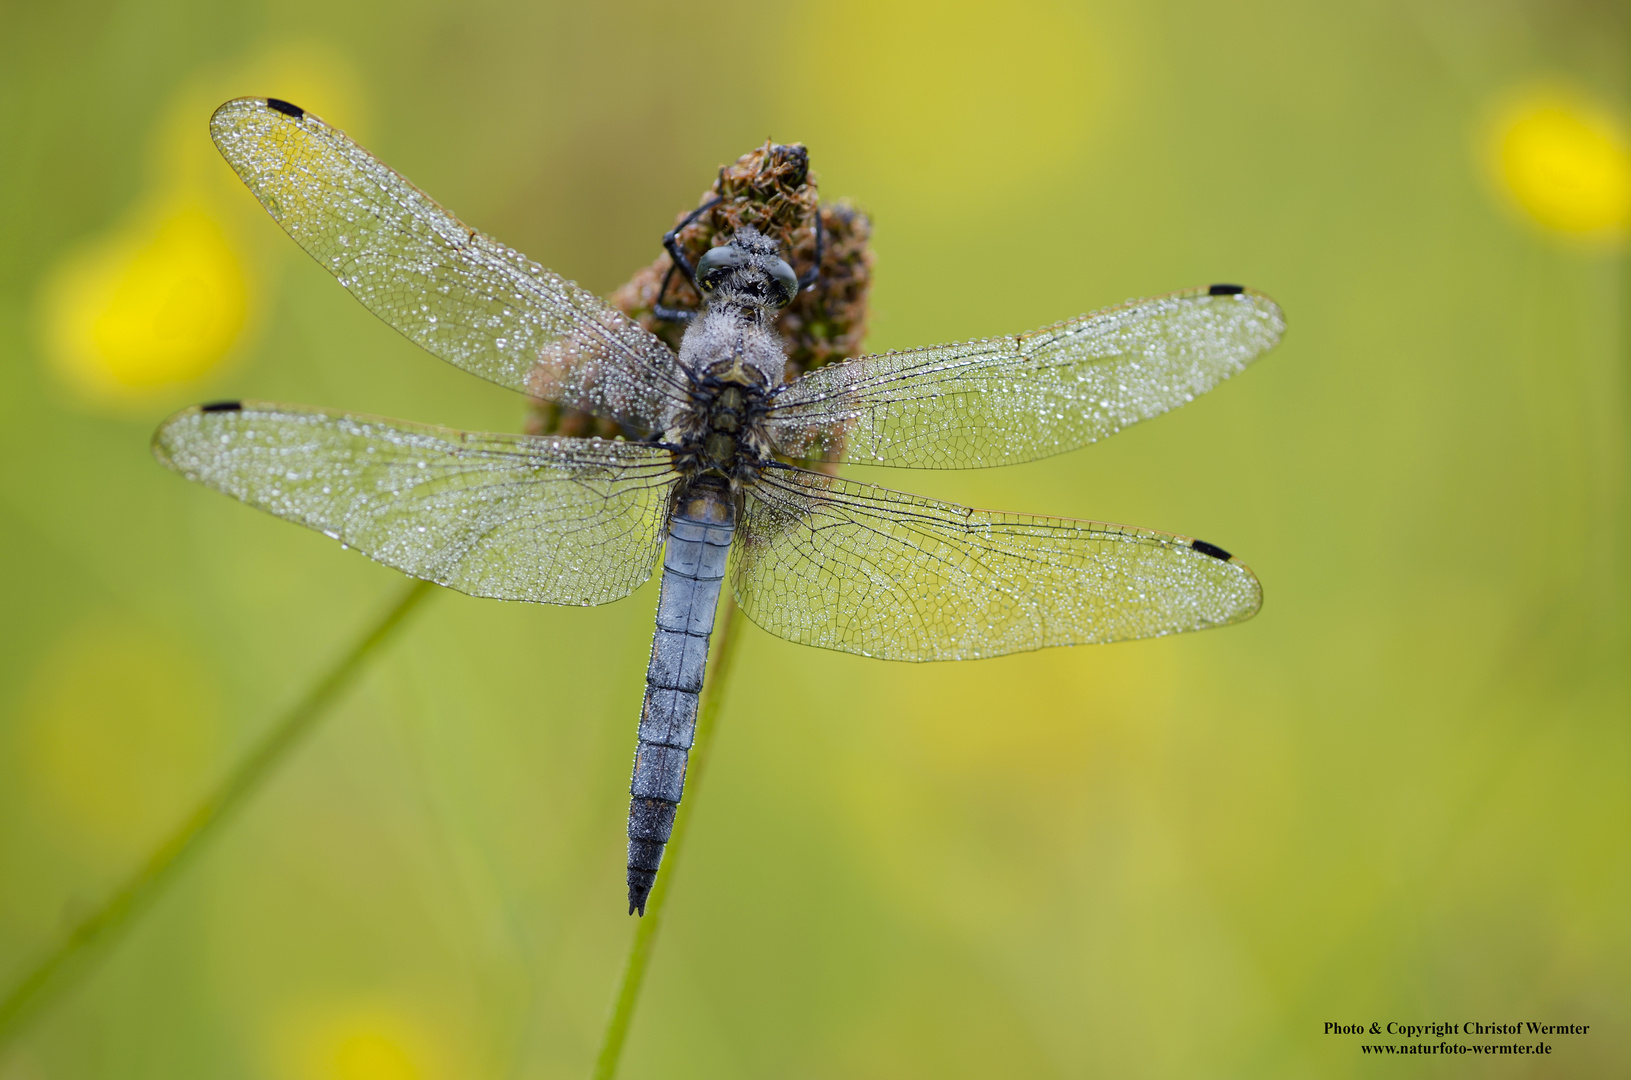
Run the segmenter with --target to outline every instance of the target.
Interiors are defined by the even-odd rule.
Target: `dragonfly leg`
[[[677,322],[689,322],[697,316],[695,311],[665,307],[661,302],[667,291],[677,266],[675,263],[671,263],[663,278],[657,299],[653,306],[652,311],[656,318],[666,321]]]
[[[812,265],[798,280],[800,292],[813,286],[819,278],[821,266],[824,254],[824,229],[819,204],[815,209],[814,218],[814,231],[815,235],[814,256]]]
[[[672,261],[653,306],[653,313],[657,318],[667,321],[689,322],[694,316],[694,312],[664,307],[662,302],[676,268],[682,270],[688,280],[695,286],[694,270],[678,242],[679,234],[704,213],[719,205],[724,200],[717,195],[698,206],[663,236],[662,242]]]

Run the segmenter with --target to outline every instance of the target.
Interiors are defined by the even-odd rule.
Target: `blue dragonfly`
[[[603,604],[626,596],[663,567],[631,786],[627,865],[628,911],[643,914],[681,798],[716,609],[726,577],[743,614],[772,634],[797,643],[899,661],[953,660],[1173,634],[1240,622],[1258,611],[1262,592],[1251,570],[1221,547],[1198,539],[1112,524],[977,510],[835,476],[835,463],[940,469],[1011,465],[1074,449],[1184,404],[1239,371],[1281,339],[1285,320],[1268,296],[1221,284],[1124,304],[1028,333],[864,356],[788,379],[776,316],[805,286],[770,238],[744,226],[691,264],[669,245],[700,297],[677,352],[602,299],[461,222],[341,132],[300,107],[275,98],[240,98],[219,107],[210,125],[218,149],[276,222],[370,311],[426,350],[471,373],[525,394],[615,421],[635,437],[610,439],[483,433],[284,404],[228,400],[182,410],[155,433],[157,459],[186,477],[325,535],[401,572],[476,596],[564,605]]]

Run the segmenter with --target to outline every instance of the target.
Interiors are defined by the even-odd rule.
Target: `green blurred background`
[[[1336,1077],[1389,1071],[1324,1022],[1514,1020],[1592,1024],[1541,1061],[1410,1063],[1440,1075],[1606,1076],[1631,1062],[1631,754],[1627,737],[1627,281],[1621,252],[1631,185],[1622,114],[1630,37],[1622,5],[1575,0],[1317,5],[1289,2],[819,4],[142,2],[0,4],[0,547],[0,991],[45,954],[402,589],[393,571],[170,475],[148,457],[149,432],[175,407],[224,395],[284,400],[485,429],[517,430],[524,402],[423,354],[365,312],[269,221],[213,152],[205,122],[220,100],[247,94],[286,96],[342,127],[468,221],[601,292],[626,279],[723,164],[770,136],[809,144],[825,197],[855,198],[875,221],[874,350],[1016,331],[1133,297],[1216,280],[1245,281],[1280,300],[1291,326],[1283,347],[1199,402],[1086,451],[1016,469],[866,478],[980,506],[1125,522],[1211,538],[1254,566],[1268,600],[1251,624],[1182,638],[936,666],[889,664],[787,645],[749,626],[623,1070],[636,1077]],[[103,960],[39,1011],[0,1054],[0,1077],[226,1077],[352,1080],[586,1076],[634,927],[622,910],[625,797],[655,586],[611,607],[576,611],[433,596],[319,731]]]

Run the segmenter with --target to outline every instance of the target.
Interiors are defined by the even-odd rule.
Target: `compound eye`
[[[745,256],[729,244],[712,248],[701,256],[695,267],[695,279],[702,292],[711,292],[728,271],[739,268],[745,263]]]
[[[786,306],[797,294],[799,290],[798,278],[790,266],[783,260],[778,258],[770,261],[767,268],[780,294],[778,302],[779,306]]]

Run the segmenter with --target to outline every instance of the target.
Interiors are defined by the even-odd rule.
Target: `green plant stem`
[[[734,651],[737,608],[728,591],[723,603],[714,645],[714,657],[699,704],[697,728],[686,777],[686,801],[681,804],[664,856],[662,868],[652,890],[644,916],[639,919],[611,1017],[609,1018],[594,1073],[594,1080],[614,1080],[660,924],[663,909],[673,881],[710,752]]]
[[[50,992],[57,992],[88,969],[86,961],[108,946],[171,883],[187,858],[254,792],[312,730],[318,720],[352,682],[366,662],[421,601],[436,587],[431,582],[414,582],[333,668],[272,726],[260,741],[146,858],[135,872],[95,910],[80,920],[57,947],[15,985],[0,1003],[0,1048],[18,1032],[25,1017],[42,1004]]]

